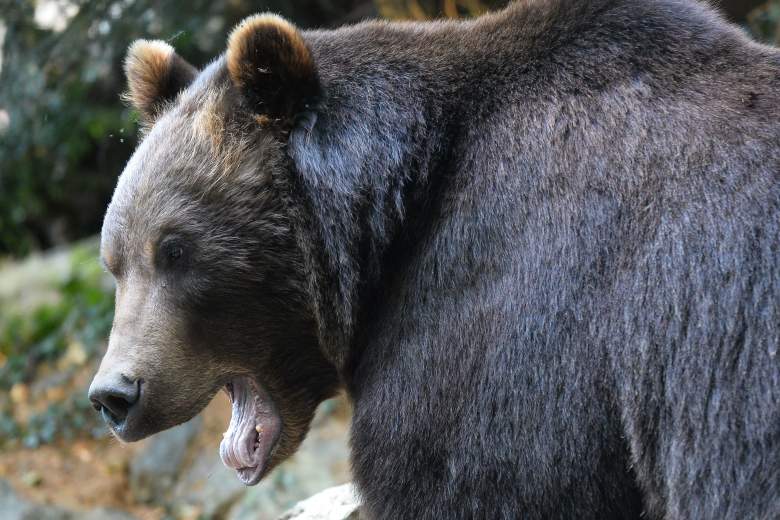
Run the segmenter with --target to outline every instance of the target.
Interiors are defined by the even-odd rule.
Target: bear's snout
[[[141,381],[132,379],[122,374],[116,373],[96,377],[91,384],[88,395],[93,407],[98,411],[109,426],[117,432],[122,431],[129,415],[138,412],[140,407]]]

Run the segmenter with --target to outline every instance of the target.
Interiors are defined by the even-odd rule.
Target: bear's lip
[[[228,430],[224,433],[220,446],[220,457],[226,466],[235,470],[240,481],[248,486],[257,484],[265,474],[281,429],[281,420],[274,404],[266,390],[252,377],[240,376],[233,379],[223,387],[232,403],[232,413]]]

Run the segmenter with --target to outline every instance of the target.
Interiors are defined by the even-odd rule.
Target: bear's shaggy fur
[[[234,32],[226,55],[209,66],[161,113],[122,177],[105,221],[103,250],[119,280],[118,319],[108,356],[131,373],[146,384],[157,415],[125,427],[129,438],[145,436],[196,414],[229,373],[247,369],[267,389],[282,417],[282,438],[269,468],[291,453],[303,437],[315,405],[343,384],[353,404],[352,464],[367,518],[776,518],[780,511],[780,83],[780,51],[754,43],[703,4],[681,0],[525,0],[474,21],[419,24],[370,22],[333,31],[302,31],[269,16],[251,19]],[[168,348],[179,349],[158,373],[145,377],[140,363]],[[122,337],[144,338],[149,354],[129,354]],[[188,389],[171,395],[155,378],[173,377]],[[187,259],[170,275],[170,250]],[[135,316],[152,302],[156,313],[145,321]]]

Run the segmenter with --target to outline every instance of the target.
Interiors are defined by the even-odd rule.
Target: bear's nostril
[[[131,408],[138,400],[140,392],[138,381],[133,382],[123,377],[118,380],[110,383],[94,385],[90,390],[89,394],[89,398],[92,403],[94,408],[99,411],[105,420],[116,425],[120,425],[126,418]]]
[[[125,418],[132,403],[122,397],[112,395],[105,398],[104,407],[108,409],[114,417],[120,421]]]

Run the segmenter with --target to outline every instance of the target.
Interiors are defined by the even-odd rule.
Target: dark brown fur
[[[265,117],[289,123],[293,117],[307,109],[307,103],[312,102],[319,92],[319,86],[316,69],[312,56],[302,36],[294,26],[277,16],[265,14],[253,16],[243,21],[230,35],[226,55],[226,66],[234,85],[242,91],[249,110]]]
[[[408,24],[370,22],[333,31],[298,31],[287,24],[248,24],[234,33],[227,55],[206,68],[157,120],[121,177],[104,225],[103,250],[118,276],[117,318],[103,372],[131,369],[149,382],[149,413],[131,436],[148,435],[197,414],[229,374],[248,373],[265,382],[284,414],[284,440],[274,462],[290,454],[302,439],[316,404],[343,384],[354,405],[352,440],[354,474],[368,518],[776,518],[780,506],[780,52],[754,43],[702,4],[682,0],[527,0],[475,21]],[[170,270],[162,259],[170,239],[185,248],[187,261]]]

